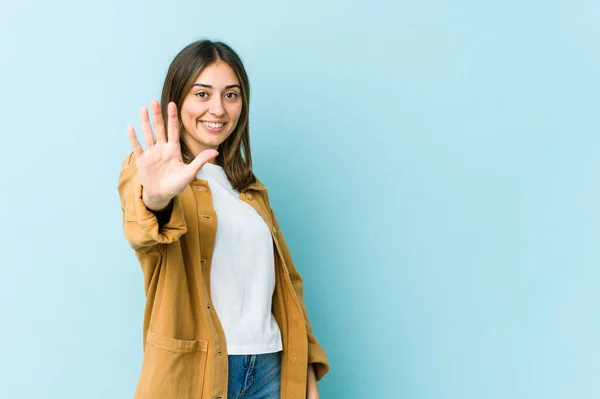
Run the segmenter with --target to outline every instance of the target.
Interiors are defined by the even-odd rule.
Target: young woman
[[[295,266],[270,204],[267,190],[252,172],[248,122],[250,95],[248,78],[240,57],[226,43],[203,40],[188,45],[174,58],[167,72],[160,103],[151,101],[153,128],[146,108],[141,109],[141,121],[146,150],[142,149],[132,126],[126,127],[133,151],[124,160],[118,183],[125,237],[135,253],[143,271],[146,299],[143,330],[144,356],[135,398],[209,399],[254,398],[302,399],[319,397],[317,383],[330,369],[326,354],[313,334],[303,299],[303,282]]]

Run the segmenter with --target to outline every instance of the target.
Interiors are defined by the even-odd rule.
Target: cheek
[[[184,126],[185,130],[192,129],[196,126],[196,120],[201,114],[201,110],[199,106],[195,104],[187,103],[183,103],[181,110],[181,121]]]
[[[238,121],[241,114],[242,106],[242,105],[233,104],[228,110],[228,114],[230,115],[231,119],[237,122]]]
[[[189,112],[185,110],[182,109],[181,114],[181,120],[180,120],[185,130],[188,131],[193,128],[190,126],[192,119]]]

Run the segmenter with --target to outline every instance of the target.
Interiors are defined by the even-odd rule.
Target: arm
[[[134,154],[130,153],[123,163],[118,182],[118,188],[123,216],[123,228],[125,237],[131,247],[137,252],[143,253],[156,250],[159,244],[168,244],[177,240],[188,230],[184,217],[183,209],[179,196],[173,198],[166,208],[158,211],[151,211],[146,205],[143,199],[143,188],[137,176],[137,169]]]
[[[312,363],[309,363],[307,370],[307,390],[306,399],[319,399],[320,397],[318,389],[316,377],[314,368]]]
[[[278,232],[278,240],[281,246],[291,281],[302,308],[304,318],[308,337],[308,353],[309,379],[306,383],[310,383],[310,368],[314,368],[315,383],[323,378],[329,370],[329,363],[325,352],[314,335],[312,330],[303,296],[303,280],[295,267],[288,247],[283,236],[278,222],[272,209],[271,209],[274,225]]]

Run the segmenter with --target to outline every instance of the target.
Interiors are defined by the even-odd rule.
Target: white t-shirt
[[[274,251],[272,236],[268,227],[262,218],[254,208],[239,198],[239,191],[233,189],[222,167],[211,163],[206,163],[197,174],[197,178],[208,181],[217,218],[217,230],[211,269],[211,293],[213,304],[225,332],[228,354],[259,354],[276,352],[282,350],[282,343],[280,330],[272,311],[272,298],[275,286]]]

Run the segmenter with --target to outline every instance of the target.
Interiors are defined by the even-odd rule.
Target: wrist
[[[172,198],[160,198],[152,197],[143,191],[142,194],[142,199],[147,208],[151,211],[155,212],[159,212],[164,211],[168,209],[171,203]]]

